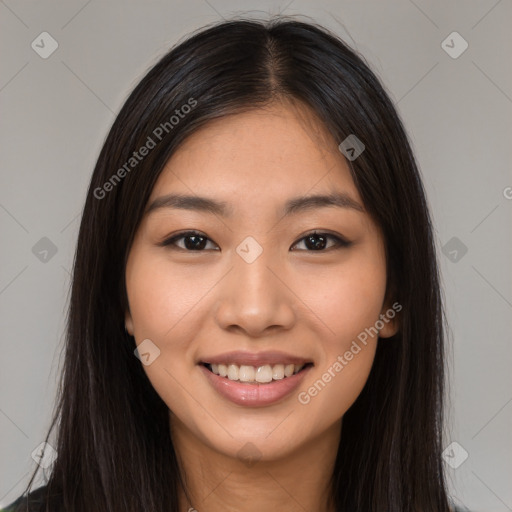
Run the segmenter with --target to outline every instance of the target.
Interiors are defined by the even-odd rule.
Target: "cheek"
[[[335,270],[330,269],[323,275],[316,274],[314,279],[301,280],[301,296],[315,314],[314,322],[317,336],[321,338],[321,349],[318,353],[319,357],[318,371],[304,390],[300,403],[309,403],[309,411],[324,416],[324,420],[327,424],[338,419],[347,411],[357,398],[365,385],[372,367],[377,344],[377,336],[374,328],[382,309],[386,285],[385,261],[379,252],[370,251],[360,253],[348,263]]]
[[[169,262],[162,258],[156,258],[150,253],[139,250],[130,254],[126,271],[126,283],[131,315],[134,327],[134,336],[138,345],[145,339],[150,339],[158,348],[159,354],[151,364],[142,366],[157,393],[171,410],[185,411],[184,414],[194,414],[187,399],[187,394],[182,392],[182,384],[189,375],[186,360],[189,355],[189,340],[194,338],[197,322],[192,321],[198,310],[197,305],[207,289],[203,290],[199,283],[190,283],[190,276],[185,273],[169,272]]]
[[[195,307],[211,286],[208,279],[197,280],[192,270],[180,270],[180,272],[169,272],[169,262],[159,258],[151,260],[151,264],[146,264],[142,258],[135,255],[132,262],[127,268],[127,289],[130,306],[130,312],[134,323],[136,339],[148,337],[153,337],[163,342],[172,338],[173,330],[189,324],[190,315],[194,314]]]
[[[323,331],[326,336],[325,350],[329,352],[333,350],[345,350],[357,336],[367,328],[374,325],[379,318],[384,300],[386,284],[385,263],[381,260],[361,254],[361,257],[353,258],[349,264],[340,266],[336,269],[329,269],[321,274],[310,274],[310,278],[301,277],[298,294],[312,311],[315,316],[317,325],[323,325]],[[301,276],[307,276],[308,272],[304,272]]]
[[[385,289],[385,281],[379,272],[358,272],[354,271],[340,276],[336,279],[331,279],[325,290],[321,291],[317,289],[312,300],[316,298],[316,308],[322,321],[329,329],[323,328],[322,332],[317,370],[299,396],[299,402],[304,405],[312,418],[321,418],[322,425],[327,426],[340,419],[356,400],[366,383],[373,364],[377,343],[377,335],[373,328],[380,315]]]
[[[299,393],[298,400],[304,409],[304,421],[320,422],[325,428],[342,418],[358,398],[366,383],[372,367],[375,353],[376,343],[369,343],[365,346],[360,344],[361,351],[353,356],[350,361],[345,359],[345,351],[339,354],[320,369],[317,376]]]

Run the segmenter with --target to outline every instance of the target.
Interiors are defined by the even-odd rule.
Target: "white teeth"
[[[228,370],[227,377],[231,380],[238,380],[239,378],[239,367],[235,365],[230,365],[228,366]]]
[[[294,372],[294,368],[295,368],[293,364],[289,364],[284,367],[284,373],[285,377],[290,377]]]
[[[243,382],[247,382],[254,381],[255,371],[254,367],[242,365],[239,370],[239,380]]]
[[[274,365],[273,368],[272,378],[275,380],[279,380],[284,378],[284,365],[280,364],[276,365]]]
[[[256,372],[255,380],[258,382],[263,383],[267,383],[272,381],[272,373],[273,375],[272,367],[269,365],[259,366]]]
[[[218,365],[218,374],[223,377],[227,377],[228,372],[228,368],[226,365],[222,364],[218,364],[217,367]],[[213,366],[215,365],[212,365],[212,369],[213,371]],[[217,372],[214,371],[214,373],[217,373]]]
[[[305,365],[284,364],[268,365],[264,365],[257,367],[246,365],[239,366],[232,364],[228,365],[222,364],[211,364],[210,366],[213,373],[234,381],[249,382],[268,383],[274,380],[280,380],[284,378],[289,377],[299,372]]]

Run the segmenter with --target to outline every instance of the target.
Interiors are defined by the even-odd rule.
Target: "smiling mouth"
[[[205,362],[201,364],[214,374],[232,381],[236,381],[249,384],[265,384],[285,379],[305,370],[307,368],[314,365],[310,362],[303,364],[281,364],[254,366],[230,364],[211,364]]]

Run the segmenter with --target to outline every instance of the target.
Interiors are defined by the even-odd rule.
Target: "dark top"
[[[1,509],[0,512],[45,512],[46,496],[46,486],[42,486],[29,493],[28,496],[22,496],[5,508]]]
[[[46,486],[42,486],[31,492],[26,496],[22,496],[5,508],[0,510],[0,512],[45,512],[46,494]],[[468,512],[467,509],[458,508],[456,505],[453,511],[456,512]]]

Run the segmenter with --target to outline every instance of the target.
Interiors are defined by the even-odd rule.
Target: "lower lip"
[[[292,393],[299,385],[312,366],[308,366],[301,371],[289,377],[267,383],[262,383],[249,384],[231,380],[226,377],[222,377],[213,373],[202,364],[200,366],[201,370],[215,390],[221,395],[237,405],[254,407],[270,405],[284,398]]]

